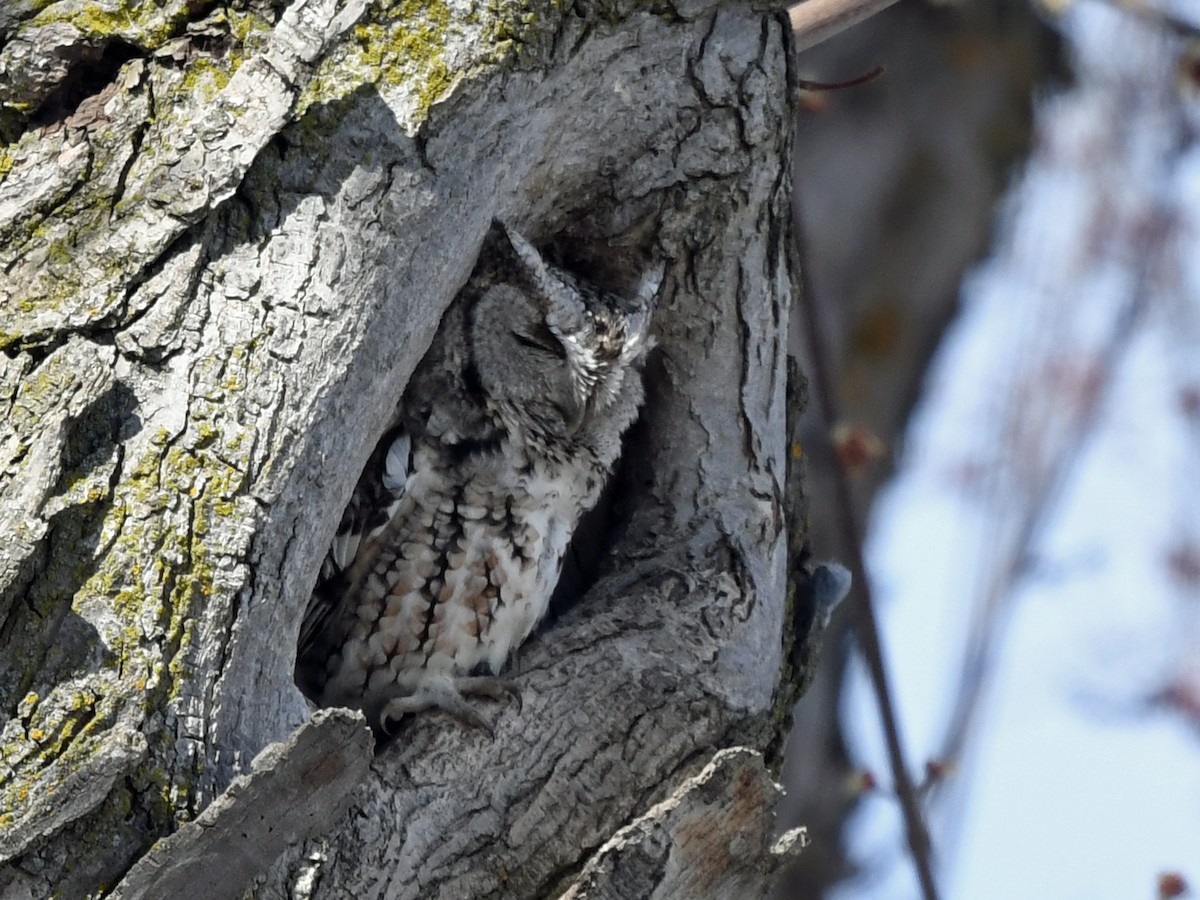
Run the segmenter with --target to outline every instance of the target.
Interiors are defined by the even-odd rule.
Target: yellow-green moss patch
[[[454,85],[456,75],[446,61],[446,51],[455,23],[445,0],[404,0],[397,2],[384,1],[373,7],[365,20],[356,26],[325,58],[300,98],[297,110],[302,113],[314,104],[340,100],[364,84],[407,88],[414,100],[414,122],[424,121],[433,104],[444,97]]]
[[[44,8],[33,20],[34,27],[63,22],[71,24],[86,36],[98,42],[117,37],[148,50],[155,50],[180,31],[187,18],[188,3],[184,2],[163,3],[134,0],[108,0],[108,2],[90,2],[82,4],[55,3]]]

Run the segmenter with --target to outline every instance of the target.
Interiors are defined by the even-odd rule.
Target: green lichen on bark
[[[366,16],[325,59],[299,101],[298,110],[301,114],[316,105],[341,100],[365,85],[374,85],[384,93],[406,95],[412,108],[406,123],[413,131],[427,119],[432,106],[448,97],[457,83],[479,65],[495,65],[518,59],[544,62],[569,1],[553,0],[548,7],[523,0],[493,0],[483,7],[473,6],[465,16],[456,16],[445,0],[381,0],[370,7]]]
[[[0,185],[16,171],[39,188],[39,200],[0,226],[0,261],[10,272],[14,306],[19,315],[0,337],[0,346],[37,343],[60,330],[86,324],[118,326],[139,311],[124,308],[125,286],[156,259],[156,246],[146,240],[146,231],[160,226],[157,209],[177,204],[184,188],[202,193],[205,184],[182,183],[170,171],[195,145],[215,140],[243,110],[241,101],[222,102],[227,86],[249,54],[263,47],[272,26],[259,16],[217,10],[204,23],[210,41],[227,35],[218,52],[198,52],[189,38],[176,38],[185,23],[186,5],[137,7],[136,13],[118,5],[56,4],[43,11],[40,21],[66,20],[97,35],[117,36],[152,49],[173,40],[168,51],[174,62],[137,58],[120,67],[101,109],[87,113],[82,129],[69,131],[72,153],[85,159],[72,176],[38,152],[46,136],[30,130],[0,154]],[[224,109],[224,118],[211,119],[213,109]],[[0,296],[11,291],[0,281]],[[58,182],[49,193],[42,185]]]
[[[118,720],[137,727],[146,737],[152,765],[172,767],[160,778],[162,802],[154,804],[148,821],[155,830],[169,830],[196,812],[202,758],[178,759],[179,726],[170,724],[184,697],[205,696],[208,689],[196,681],[199,624],[222,604],[228,607],[238,586],[227,573],[226,555],[246,552],[233,536],[257,510],[244,493],[254,432],[228,413],[237,403],[227,395],[233,383],[244,385],[251,367],[245,349],[200,367],[199,377],[221,381],[192,402],[188,427],[178,436],[162,430],[141,439],[139,452],[100,480],[80,471],[64,472],[60,488],[47,504],[63,522],[82,509],[98,534],[92,553],[54,559],[28,592],[35,602],[39,596],[47,607],[26,624],[32,628],[53,617],[55,605],[69,604],[70,615],[90,624],[95,640],[65,656],[41,640],[20,640],[21,623],[6,635],[12,652],[27,648],[27,657],[13,662],[27,676],[14,705],[18,714],[7,722],[0,737],[0,810],[19,810],[31,795],[50,796],[69,785],[67,777],[101,748],[106,734]],[[51,377],[43,374],[41,394],[59,394],[73,387]],[[0,817],[0,842],[14,817]],[[38,391],[33,389],[25,405],[36,404]],[[146,792],[156,782],[147,775]]]
[[[157,89],[165,99],[184,94],[177,86],[190,79],[194,104],[203,102],[204,87],[212,84],[223,67],[202,58],[191,61],[181,72],[163,72],[157,85],[144,73],[145,63],[136,60],[123,68],[124,87],[110,103],[116,117],[95,122],[88,130],[85,144],[76,150],[86,155],[86,163],[73,181],[64,181],[57,192],[62,201],[33,211],[5,231],[5,259],[20,263],[25,271],[37,273],[33,282],[22,285],[15,297],[17,309],[32,321],[39,315],[96,321],[120,312],[118,291],[100,293],[90,289],[109,280],[118,283],[146,262],[135,253],[117,252],[105,239],[115,218],[125,212],[123,194],[131,160],[144,161],[153,146],[146,137],[155,130],[156,120],[149,101]],[[33,132],[25,134],[15,151],[32,159],[39,139]],[[7,332],[4,345],[20,339],[39,329],[31,322],[26,328]]]
[[[483,42],[489,49],[490,62],[499,62],[511,59],[518,61],[541,61],[549,52],[563,16],[570,7],[570,0],[552,0],[548,5],[530,0],[489,0],[486,6]]]
[[[188,19],[190,3],[185,0],[140,2],[136,0],[107,0],[103,2],[71,0],[61,0],[48,5],[35,16],[31,23],[34,28],[56,23],[67,23],[78,29],[86,38],[99,42],[117,38],[148,51],[156,50],[181,31]]]
[[[371,7],[364,19],[350,31],[322,63],[300,100],[297,112],[302,113],[314,105],[338,101],[364,85],[408,88],[415,99],[414,122],[423,121],[432,105],[448,93],[458,76],[447,63],[446,53],[452,34],[461,34],[461,24],[455,21],[445,0],[382,0]]]

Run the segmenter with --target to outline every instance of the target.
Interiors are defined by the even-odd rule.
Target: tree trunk
[[[743,4],[692,3],[647,13],[618,4],[461,6],[297,0],[283,9],[166,0],[161,4],[11,4],[0,16],[0,260],[0,399],[0,710],[0,897],[117,893],[125,897],[258,895],[387,897],[710,897],[765,894],[777,853],[770,846],[774,789],[760,752],[775,760],[794,693],[789,579],[800,538],[798,474],[789,472],[787,320],[794,289],[788,149],[794,97],[786,17]],[[360,715],[313,712],[292,681],[296,636],[319,564],[352,488],[443,313],[467,278],[493,217],[619,281],[637,253],[668,262],[641,420],[628,438],[597,571],[587,590],[528,641],[515,668],[522,708],[497,706],[494,740],[435,714],[415,717],[377,757]]]

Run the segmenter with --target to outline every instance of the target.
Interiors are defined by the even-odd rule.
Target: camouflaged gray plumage
[[[646,274],[634,298],[624,299],[597,290],[549,264],[519,234],[495,224],[472,276],[446,315],[428,353],[416,369],[397,411],[397,426],[384,437],[357,486],[323,568],[301,632],[296,680],[318,704],[362,707],[377,730],[422,708],[440,708],[471,724],[488,726],[462,695],[499,696],[511,689],[494,677],[545,614],[572,533],[582,513],[593,506],[619,455],[621,435],[634,420],[643,397],[641,371],[648,348],[651,305],[661,279],[661,266]]]

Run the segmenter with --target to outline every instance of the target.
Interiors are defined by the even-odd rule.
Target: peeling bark
[[[752,897],[761,891],[763,874],[773,872],[795,847],[802,844],[802,833],[792,833],[775,842],[773,808],[780,792],[757,754],[742,747],[719,751],[697,776],[685,780],[673,794],[617,833],[590,859],[577,881],[561,896],[561,900],[595,900],[599,898],[640,898]]]
[[[787,18],[740,5],[693,3],[653,12],[600,4],[522,9],[299,0],[282,10],[167,3],[141,19],[87,20],[82,5],[63,0],[37,12],[18,4],[0,20],[0,64],[11,80],[0,161],[0,404],[0,711],[0,894],[158,896],[205,859],[208,896],[236,896],[256,874],[255,896],[455,897],[634,896],[601,886],[629,855],[610,842],[624,827],[651,827],[659,858],[680,860],[726,841],[754,852],[701,883],[690,866],[657,868],[661,896],[715,896],[734,883],[749,896],[767,890],[769,780],[759,756],[727,747],[778,748],[789,707],[789,560],[798,550],[796,478],[788,479],[786,327],[794,288],[787,161],[793,97]],[[495,216],[587,263],[599,282],[619,285],[625,260],[643,253],[669,262],[642,420],[630,435],[595,581],[525,645],[515,669],[523,707],[499,710],[494,742],[433,714],[413,719],[362,775],[353,741],[301,815],[289,761],[306,748],[314,715],[291,681],[296,634],[319,562],[359,472]],[[243,814],[282,831],[259,837],[264,875],[228,848]],[[76,101],[71,71],[91,51],[115,69]],[[292,736],[291,748],[253,765],[262,748]],[[707,809],[717,832],[694,834]]]

